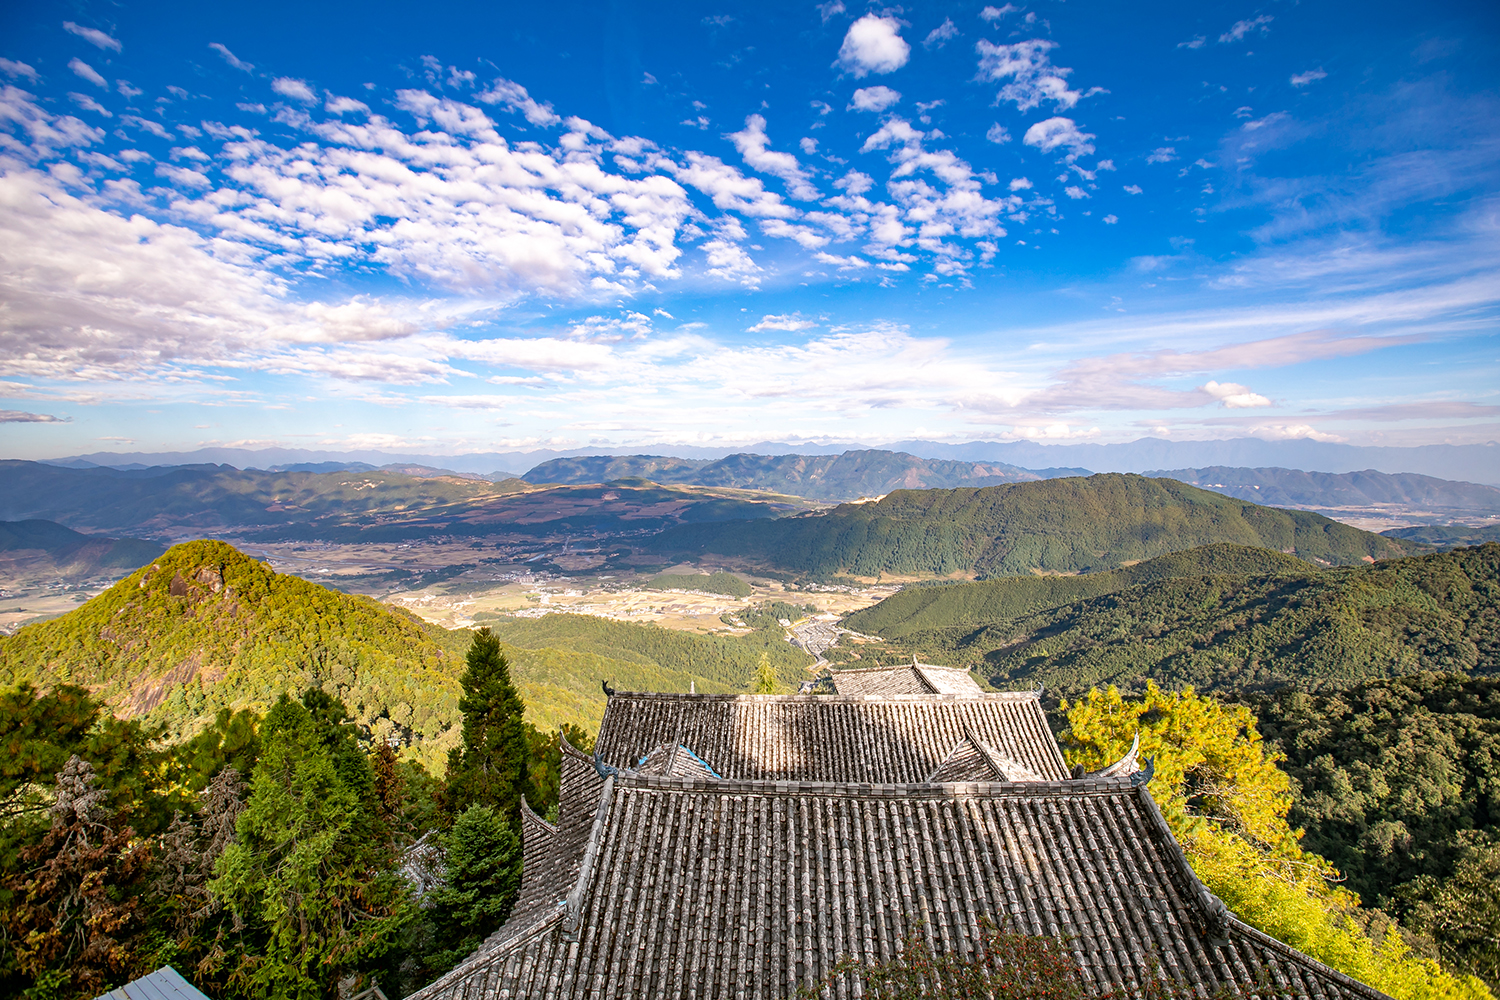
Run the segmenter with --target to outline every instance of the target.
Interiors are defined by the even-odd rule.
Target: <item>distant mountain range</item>
[[[732,521],[676,526],[647,541],[647,547],[667,558],[726,557],[817,578],[844,576],[863,578],[991,577],[1015,574],[1095,572],[1218,541],[1277,550],[1323,566],[1349,565],[1419,552],[1418,545],[1369,533],[1309,512],[1256,505],[1170,480],[1123,474],[1101,474],[971,489],[898,491],[877,503],[845,504],[825,513],[756,521]]]
[[[1028,470],[1006,464],[924,459],[905,453],[875,450],[851,450],[838,455],[766,455],[738,454],[715,460],[642,455],[620,456],[601,455],[550,460],[531,469],[521,478],[532,483],[584,484],[638,477],[661,483],[675,483],[772,491],[823,500],[841,501],[883,495],[897,489],[976,487],[1090,473],[1083,469]]]
[[[1255,503],[1303,508],[1365,507],[1391,505],[1458,512],[1500,513],[1500,488],[1467,482],[1458,482],[1410,473],[1388,474],[1372,470],[1344,473],[1307,472],[1282,468],[1241,468],[1213,466],[1205,468],[1146,472],[1147,476],[1173,479]]]
[[[82,580],[121,570],[132,569],[154,558],[165,550],[159,543],[133,538],[115,538],[83,534],[48,520],[33,519],[20,521],[0,521],[0,573],[9,578]]]
[[[979,441],[957,443],[910,440],[882,443],[881,448],[922,458],[975,462],[996,462],[1027,469],[1082,468],[1097,472],[1144,472],[1149,470],[1215,467],[1274,467],[1338,473],[1369,469],[1390,473],[1414,473],[1454,480],[1500,485],[1500,444],[1399,447],[1364,447],[1299,439],[1275,441],[1247,438],[1212,441],[1175,441],[1147,438],[1120,444],[1046,444],[1024,441],[1005,442]],[[53,460],[53,464],[141,468],[155,465],[220,464],[263,469],[313,463],[366,463],[375,468],[396,464],[412,464],[488,476],[500,475],[497,470],[529,469],[555,458],[641,453],[641,446],[614,448],[545,449],[438,455],[358,450],[338,452],[280,448],[264,449],[207,448],[189,452],[155,453],[102,452]],[[715,460],[734,454],[779,455],[838,455],[848,450],[871,448],[870,442],[764,441],[740,446],[714,448],[658,444],[650,449],[680,458]]]

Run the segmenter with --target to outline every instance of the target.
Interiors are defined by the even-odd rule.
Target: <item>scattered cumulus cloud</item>
[[[748,328],[748,332],[778,331],[799,332],[814,328],[819,324],[815,322],[804,318],[798,313],[777,315],[765,315],[760,322]]]
[[[52,415],[32,412],[13,410],[0,410],[0,423],[64,423],[71,422],[71,418],[59,417]]]
[[[1296,87],[1304,87],[1316,81],[1326,78],[1328,74],[1320,67],[1290,77],[1290,83]]]
[[[816,6],[820,14],[822,23],[826,24],[830,19],[839,14],[845,13],[846,9],[842,0],[829,0]]]
[[[942,24],[932,30],[924,39],[923,46],[929,50],[942,48],[947,42],[960,34],[956,26],[950,18],[945,18]]]
[[[1257,30],[1263,35],[1269,33],[1269,26],[1274,19],[1272,15],[1261,15],[1253,19],[1238,21],[1225,32],[1219,36],[1219,43],[1227,43],[1239,41]]]
[[[1146,161],[1149,164],[1165,163],[1170,162],[1178,158],[1175,148],[1170,146],[1166,147],[1159,147],[1155,149],[1147,156]]]
[[[105,78],[89,65],[76,57],[68,63],[68,67],[79,77],[104,89],[108,89],[108,83]]]
[[[854,91],[849,109],[858,111],[877,112],[883,111],[899,102],[902,96],[899,92],[884,86],[874,86],[866,88],[861,88]]]
[[[1218,401],[1222,406],[1229,409],[1267,407],[1273,405],[1270,399],[1254,392],[1245,386],[1230,382],[1209,381],[1200,388]]]
[[[1091,198],[1088,192],[1077,186],[1067,186],[1064,192],[1068,198],[1076,200]]]
[[[103,31],[78,25],[71,21],[65,21],[63,25],[64,30],[82,38],[102,50],[107,49],[117,52],[122,52],[122,45],[119,41]]]
[[[836,64],[857,78],[872,74],[886,74],[896,71],[908,62],[911,47],[900,35],[900,22],[894,17],[882,17],[872,13],[860,18],[851,25],[844,38]]]
[[[1135,195],[1139,195],[1143,193],[1143,189],[1138,185],[1132,184],[1130,185],[1124,185],[1123,190],[1128,194]]]
[[[91,96],[71,91],[68,95],[79,107],[112,118],[112,113]]]
[[[0,71],[13,78],[23,78],[35,83],[40,79],[36,69],[25,63],[0,57]]]
[[[1043,39],[1032,39],[1009,45],[998,45],[981,38],[976,44],[976,51],[979,55],[979,76],[990,81],[1010,80],[999,92],[998,101],[1015,103],[1019,111],[1029,111],[1047,100],[1064,109],[1071,108],[1085,95],[1068,88],[1065,78],[1072,73],[1071,69],[1052,65],[1048,53],[1058,47],[1058,43]]]
[[[746,164],[758,172],[778,177],[785,182],[792,197],[801,200],[815,200],[821,197],[820,193],[794,155],[770,150],[765,118],[757,114],[746,117],[744,129],[729,136]]]
[[[1010,142],[1012,138],[1007,129],[998,123],[994,123],[987,131],[985,136],[988,142],[999,144],[1004,144]]]
[[[978,16],[982,19],[989,22],[996,22],[1002,20],[1009,14],[1019,12],[1020,9],[1008,3],[1004,6],[998,8],[994,6],[986,6],[979,12]]]
[[[254,65],[244,61],[235,56],[223,43],[213,42],[208,47],[218,52],[225,62],[233,68],[246,72],[253,71]]]
[[[483,103],[505,106],[510,112],[521,114],[530,124],[547,127],[559,124],[562,120],[549,103],[538,102],[531,97],[525,87],[508,79],[498,78],[485,90],[476,96]],[[698,119],[706,123],[708,119]]]
[[[1032,125],[1023,137],[1023,144],[1037,148],[1046,154],[1059,149],[1066,150],[1066,160],[1071,163],[1079,157],[1093,153],[1095,149],[1091,142],[1096,136],[1081,131],[1072,119],[1064,117],[1054,117]]]
[[[279,77],[272,81],[271,88],[276,93],[305,104],[315,104],[319,99],[305,81],[288,77]]]
[[[1113,214],[1109,214],[1104,216],[1102,221],[1106,224],[1111,225],[1117,224],[1119,220],[1117,216]]]
[[[1203,47],[1206,43],[1206,37],[1201,35],[1197,35],[1188,41],[1177,43],[1177,48],[1183,48],[1195,50]]]
[[[1009,189],[1013,192],[1032,189],[1034,184],[1026,177],[1019,177],[1011,180],[1009,184]]]

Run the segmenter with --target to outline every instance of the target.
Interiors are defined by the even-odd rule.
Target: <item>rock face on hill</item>
[[[998,462],[975,462],[920,458],[906,453],[876,450],[851,450],[839,455],[777,455],[735,454],[719,460],[696,460],[656,456],[592,456],[556,459],[540,464],[522,476],[527,482],[572,484],[599,483],[628,478],[645,478],[656,482],[772,491],[815,499],[841,501],[883,495],[897,489],[952,488],[1038,480],[1054,476],[1086,474],[1086,470],[1069,469],[1034,471]]]
[[[1103,474],[973,489],[896,491],[877,503],[842,505],[826,513],[768,521],[679,526],[658,536],[652,546],[662,554],[692,556],[713,553],[814,576],[990,577],[1015,574],[1093,572],[1219,541],[1280,551],[1318,565],[1351,565],[1404,555],[1420,549],[1414,544],[1362,531],[1315,514],[1251,504],[1171,480],[1123,474]]]

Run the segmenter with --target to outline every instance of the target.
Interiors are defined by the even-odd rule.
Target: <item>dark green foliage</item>
[[[1288,692],[1251,699],[1261,733],[1287,754],[1284,766],[1299,787],[1290,822],[1307,830],[1302,846],[1330,860],[1366,902],[1394,912],[1431,933],[1451,965],[1499,984],[1496,941],[1500,939],[1500,891],[1482,873],[1500,868],[1500,678],[1468,678],[1455,674],[1425,673],[1371,682],[1327,694]]]
[[[352,707],[355,721],[368,728],[384,717],[412,731],[417,739],[432,738],[451,725],[459,695],[453,660],[423,626],[368,599],[348,596],[272,570],[222,542],[200,541],[179,545],[78,609],[55,620],[28,626],[0,642],[0,682],[85,682],[119,711],[163,722],[172,736],[187,736],[213,720],[221,708],[264,710],[285,689],[321,686]]]
[[[522,478],[534,483],[603,483],[638,477],[657,482],[771,491],[824,500],[848,500],[885,494],[894,489],[982,486],[1041,478],[1047,476],[1000,462],[976,462],[920,458],[906,453],[877,450],[849,450],[840,455],[771,455],[735,454],[719,460],[698,460],[653,456],[593,456],[553,459],[534,468]],[[1087,473],[1083,470],[1048,470],[1068,474]]]
[[[1445,548],[1480,545],[1489,542],[1500,542],[1500,523],[1481,527],[1455,524],[1444,526],[1414,526],[1387,530],[1381,533],[1386,537],[1395,538]]]
[[[1120,569],[1082,575],[1005,577],[980,582],[907,588],[880,603],[847,616],[842,624],[856,631],[895,638],[915,631],[976,625],[1011,618],[1118,591],[1139,584],[1184,576],[1305,572],[1316,568],[1294,557],[1266,549],[1221,543],[1164,555]]]
[[[283,696],[268,712],[262,729],[263,749],[251,785],[251,796],[236,822],[237,840],[219,856],[209,891],[243,929],[226,944],[224,953],[205,970],[209,975],[225,974],[232,992],[242,995],[310,998],[335,996],[341,977],[375,965],[388,953],[401,929],[416,916],[404,882],[391,868],[392,857],[374,807],[374,776],[349,727],[342,705],[322,691],[310,690],[300,704]]]
[[[444,883],[432,892],[426,902],[440,952],[427,960],[433,969],[446,970],[473,951],[481,941],[501,925],[510,912],[520,886],[522,870],[522,845],[514,827],[500,810],[476,803],[463,810],[442,840],[444,859]]]
[[[718,572],[711,574],[660,574],[643,585],[644,589],[665,590],[688,590],[737,597],[746,597],[752,593],[752,588],[741,578],[731,573]]]
[[[463,744],[449,753],[445,801],[450,814],[458,814],[475,804],[492,807],[508,822],[518,821],[521,797],[528,791],[528,766],[530,755],[523,715],[524,705],[510,679],[508,662],[489,627],[475,631],[467,657],[467,669],[460,679],[464,694],[458,705],[462,714]]]
[[[764,652],[782,684],[793,687],[806,677],[813,658],[783,640],[780,629],[741,636],[692,634],[648,624],[618,622],[586,615],[552,614],[537,619],[507,619],[490,625],[513,667],[513,677],[534,714],[531,721],[548,730],[565,721],[596,732],[605,706],[599,681],[608,680],[617,690],[686,692],[692,684],[702,693],[726,693],[746,690]]]
[[[651,550],[665,554],[737,556],[817,577],[845,573],[859,577],[977,576],[982,578],[1033,572],[1070,573],[1111,569],[1131,561],[1218,542],[1283,551],[1322,565],[1344,565],[1408,554],[1415,546],[1350,527],[1315,514],[1258,506],[1168,480],[1115,473],[973,489],[896,491],[877,503],[840,506],[827,514],[671,528],[651,542]]]
[[[559,735],[564,735],[572,746],[585,753],[592,752],[595,740],[592,733],[564,722],[560,728],[544,732],[527,723],[526,729],[529,752],[528,779],[531,787],[527,795],[527,803],[536,813],[554,822],[560,786],[561,749]]]
[[[1041,682],[1067,695],[1108,683],[1138,690],[1149,678],[1166,687],[1190,684],[1204,691],[1330,686],[1424,670],[1488,674],[1500,672],[1500,545],[1490,545],[1360,567],[1310,572],[1166,579],[1026,615],[986,623],[905,633],[896,642],[932,661],[978,666],[1000,688]]]
[[[763,602],[731,614],[726,617],[734,618],[753,629],[760,630],[773,630],[779,639],[786,628],[779,623],[783,620],[795,623],[810,615],[817,613],[817,608],[810,605],[799,605],[777,600]]]
[[[259,727],[262,721],[259,715],[247,709],[232,713],[228,707],[219,709],[213,723],[195,736],[173,747],[171,757],[175,779],[193,793],[200,792],[223,767],[233,767],[244,776],[252,772],[260,750]]]

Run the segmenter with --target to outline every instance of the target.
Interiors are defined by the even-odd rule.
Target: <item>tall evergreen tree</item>
[[[299,704],[284,696],[267,714],[262,731],[263,749],[255,769],[250,799],[236,821],[236,838],[218,858],[209,892],[232,913],[243,930],[236,951],[224,955],[231,993],[304,999],[334,996],[343,975],[372,967],[395,945],[403,926],[416,915],[406,888],[396,872],[374,806],[374,776],[346,721],[342,703],[315,689]]]
[[[513,823],[518,817],[521,796],[529,791],[529,750],[523,718],[524,704],[510,679],[508,659],[501,654],[499,642],[487,627],[477,630],[467,655],[467,669],[460,679],[463,691],[460,708],[463,714],[463,746],[451,751],[448,759],[446,802],[450,814],[457,815],[473,804],[489,805]]]

